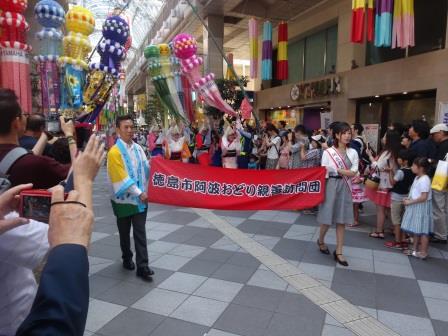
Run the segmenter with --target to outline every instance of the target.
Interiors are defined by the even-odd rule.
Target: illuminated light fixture
[[[379,98],[380,96],[379,95],[375,95],[375,98]]]
[[[369,107],[372,107],[372,103],[369,103]]]
[[[405,91],[404,90],[403,95],[407,95],[408,93],[409,92]]]

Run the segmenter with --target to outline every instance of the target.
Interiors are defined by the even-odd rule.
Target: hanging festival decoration
[[[351,42],[356,43],[364,43],[364,29],[365,21],[364,23],[365,13],[365,0],[352,0],[352,15],[351,38]]]
[[[392,43],[392,26],[393,4],[393,0],[377,0],[376,3],[375,31],[375,43],[374,43],[376,47],[390,47]]]
[[[259,35],[258,28],[258,22],[256,19],[252,18],[249,21],[249,37],[250,59],[250,78],[254,79],[258,77],[258,33]]]
[[[281,22],[278,27],[278,45],[277,68],[277,80],[288,80],[288,54],[287,50],[288,44],[288,26],[286,22]]]
[[[148,45],[144,50],[144,55],[147,60],[148,58],[148,71],[150,76],[156,92],[165,108],[166,108],[171,116],[177,120],[182,120],[183,117],[176,104],[170,92],[168,84],[167,79],[162,73],[162,67],[160,61],[160,50],[158,45]]]
[[[167,85],[171,95],[174,103],[179,113],[185,121],[186,118],[181,100],[179,96],[178,89],[175,82],[175,75],[174,71],[175,71],[174,67],[171,62],[171,50],[169,44],[159,44],[160,62],[160,67],[161,75],[166,78]]]
[[[63,34],[60,28],[65,20],[65,13],[63,7],[57,2],[53,0],[41,0],[36,5],[34,9],[35,17],[39,24],[44,27],[36,34],[36,38],[39,42],[40,47],[39,54],[33,58],[37,62],[40,76],[42,109],[45,115],[56,112],[60,105],[60,80],[57,62],[60,52],[62,44]]]
[[[86,71],[88,70],[88,65],[86,61],[88,54],[91,50],[91,46],[88,37],[94,30],[95,25],[95,21],[91,12],[85,8],[80,6],[75,6],[70,9],[66,15],[66,28],[69,34],[63,38],[63,56],[59,57],[59,63],[62,67],[61,90],[61,112],[65,117],[72,118],[78,114],[83,104],[83,89],[85,82]]]
[[[200,69],[203,62],[203,58],[197,56],[197,43],[193,36],[183,33],[176,36],[173,41],[173,46],[176,56],[181,59],[182,67],[182,71],[189,81],[191,86],[197,91],[200,96],[208,106],[214,107],[222,112],[236,117],[236,112],[224,101],[214,80],[215,76],[212,72],[202,77]]]
[[[172,73],[174,77],[175,86],[177,91],[177,94],[181,103],[182,107],[182,108],[185,112],[185,110],[184,91],[182,83],[182,74],[180,66],[180,62],[179,60],[173,53],[171,46],[170,45],[170,50],[171,54],[170,59]]]
[[[367,40],[368,42],[372,42],[374,41],[375,31],[375,4],[374,0],[368,0],[367,3]]]
[[[414,11],[414,0],[395,0],[394,5],[394,12],[392,38],[392,48],[404,48],[411,47],[415,46],[415,34]]]
[[[233,53],[228,53],[226,57],[228,61],[226,73],[225,78],[227,80],[234,80],[236,79],[234,73],[231,68],[234,66],[234,58]]]
[[[109,97],[112,89],[118,78],[120,71],[121,63],[124,59],[126,55],[125,46],[130,36],[129,26],[125,19],[117,15],[107,17],[103,25],[102,30],[103,39],[98,45],[97,50],[100,56],[100,62],[89,65],[90,70],[83,96],[85,107],[85,112],[89,113],[88,121],[93,122],[98,116]]]
[[[272,22],[266,21],[263,25],[263,34],[262,57],[262,80],[272,80]]]
[[[7,88],[14,90],[19,99],[22,110],[26,113],[32,113],[32,99],[30,73],[28,54],[31,50],[31,46],[26,43],[26,32],[30,28],[23,15],[27,7],[27,0],[0,0],[0,28],[1,32],[0,37],[0,87]]]

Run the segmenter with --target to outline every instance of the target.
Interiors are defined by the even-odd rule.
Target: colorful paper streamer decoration
[[[259,33],[258,28],[258,22],[256,19],[252,18],[249,21],[249,37],[250,59],[250,78],[254,79],[258,77],[258,37]]]
[[[166,78],[167,85],[171,95],[174,103],[176,106],[178,113],[181,115],[182,119],[186,120],[186,114],[185,116],[183,105],[179,96],[178,89],[176,85],[175,78],[175,64],[172,64],[171,59],[171,47],[167,44],[159,44],[160,62],[160,67],[161,75]]]
[[[156,92],[165,108],[167,109],[169,114],[176,120],[183,120],[185,121],[183,116],[179,110],[170,91],[166,76],[162,75],[162,66],[160,60],[160,52],[159,45],[148,45],[144,50],[144,55],[147,60],[148,58],[148,71],[150,76]]]
[[[33,58],[38,63],[41,87],[41,96],[43,112],[47,115],[51,112],[55,113],[60,106],[60,79],[57,61],[60,54],[62,44],[63,34],[60,28],[65,20],[65,13],[63,7],[57,2],[53,0],[41,0],[36,5],[34,9],[35,17],[38,22],[44,28],[36,33],[36,38],[39,42],[40,47],[39,54]]]
[[[23,14],[27,7],[27,0],[0,0],[0,70],[0,87],[7,88],[14,90],[19,99],[22,109],[26,113],[32,113],[32,101],[30,71],[28,54],[31,50],[31,46],[26,43],[26,32],[30,29]]]
[[[390,47],[392,43],[392,27],[393,5],[393,0],[377,0],[376,5],[375,30],[375,43],[374,43],[376,47]]]
[[[375,5],[374,0],[368,0],[367,3],[367,40],[368,42],[372,42],[374,41],[375,31]]]
[[[365,14],[365,0],[352,0],[352,21],[351,38],[351,42],[356,43],[363,43],[364,39],[364,30],[365,20],[364,22]]]
[[[263,25],[263,34],[262,57],[262,80],[272,80],[272,22],[266,21]]]
[[[278,27],[278,45],[277,68],[277,80],[288,80],[288,53],[287,49],[288,45],[288,26],[286,22],[281,22]]]
[[[214,107],[222,112],[236,117],[236,112],[224,101],[214,80],[216,76],[212,73],[202,76],[201,71],[201,67],[203,63],[202,57],[197,57],[197,43],[194,37],[188,34],[183,33],[176,36],[173,40],[173,48],[177,57],[181,60],[182,67],[182,71],[189,81],[191,86],[193,87],[208,106]]]
[[[236,79],[233,70],[232,72],[232,68],[234,65],[234,57],[233,53],[228,53],[226,57],[228,61],[226,73],[225,78],[227,80],[234,80]]]
[[[414,10],[414,0],[395,0],[394,5],[394,16],[392,38],[392,48],[397,48],[395,47],[404,48],[411,47],[415,46],[415,33]]]
[[[66,13],[66,28],[69,34],[63,38],[63,56],[59,57],[58,62],[62,68],[61,89],[61,112],[64,116],[72,118],[79,113],[83,103],[83,90],[85,82],[85,77],[88,70],[88,65],[86,61],[88,54],[91,50],[91,46],[88,37],[94,30],[95,22],[93,15],[88,9],[80,6],[74,6]]]

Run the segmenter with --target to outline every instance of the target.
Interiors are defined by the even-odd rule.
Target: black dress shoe
[[[333,254],[335,261],[339,264],[346,267],[349,266],[348,262],[344,260],[342,260],[338,257],[343,254],[337,254],[335,250],[333,253]]]
[[[152,277],[152,276],[154,273],[150,268],[146,266],[146,267],[137,268],[137,272],[136,273],[137,277],[141,277],[144,280],[149,282],[153,280]]]
[[[131,260],[124,260],[123,263],[123,268],[124,268],[128,270],[134,270],[135,268],[135,263]]]

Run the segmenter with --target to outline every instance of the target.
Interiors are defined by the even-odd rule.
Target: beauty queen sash
[[[333,147],[327,149],[328,154],[329,153],[332,160],[338,169],[350,170],[350,169],[346,164],[344,160],[341,156],[339,152]],[[352,191],[352,187],[351,180],[349,177],[341,175],[343,179],[346,183],[348,188],[349,188],[350,192]]]

